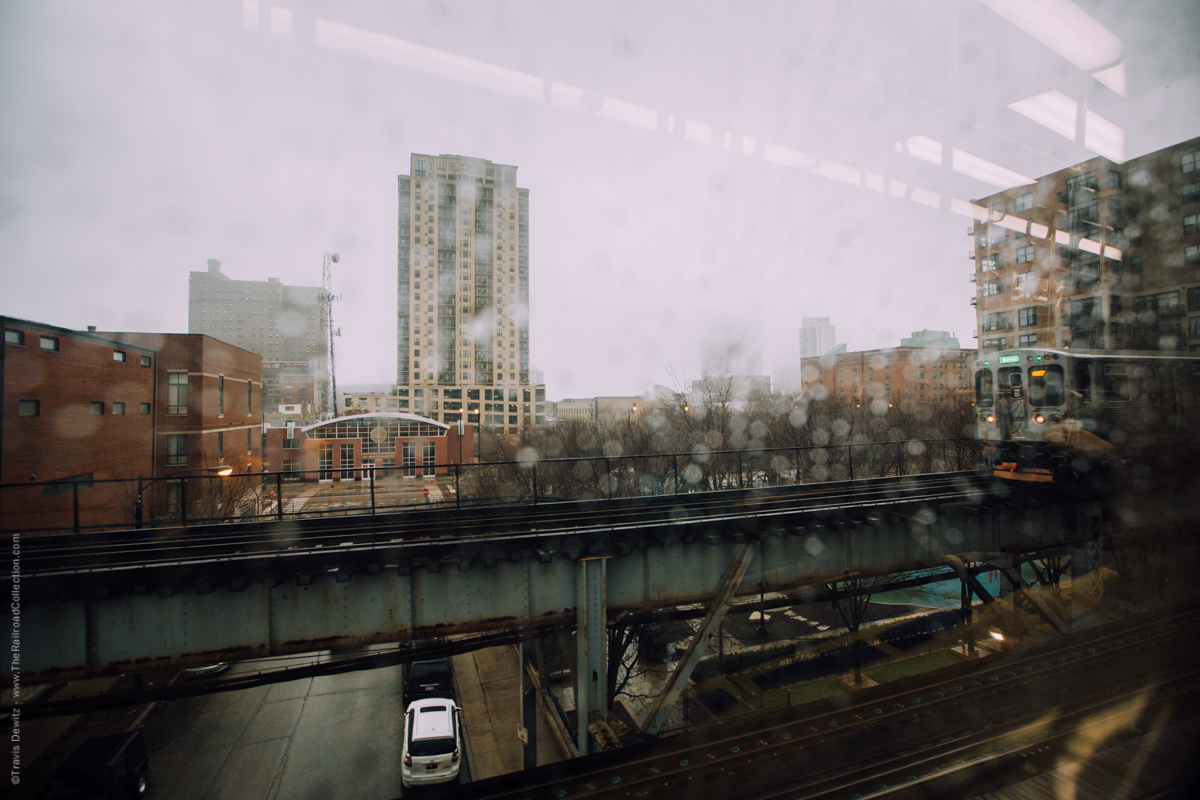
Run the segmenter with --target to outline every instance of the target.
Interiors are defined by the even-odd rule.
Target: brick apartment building
[[[973,228],[975,269],[970,277],[977,285],[976,305],[981,352],[1028,346],[1098,350],[1200,350],[1200,137],[1118,164],[1100,156],[974,202],[984,208]]]
[[[0,419],[3,438],[0,442],[0,528],[7,530],[40,530],[75,526],[77,493],[79,527],[132,524],[136,508],[136,483],[101,483],[108,479],[155,479],[185,472],[193,475],[206,467],[229,465],[238,473],[262,470],[262,387],[259,355],[202,335],[76,331],[14,318],[0,318],[4,331],[3,359],[0,363]],[[146,515],[178,512],[179,490],[177,480],[150,487]],[[188,502],[201,501],[199,489]]]
[[[876,400],[892,403],[908,400],[920,402],[942,402],[971,394],[971,365],[978,351],[960,347],[957,339],[944,332],[922,331],[902,340],[900,347],[851,352],[837,352],[802,359],[802,379],[805,393],[818,399],[833,395],[870,402]]]
[[[76,498],[80,526],[102,524],[123,510],[132,511],[133,495],[119,484],[96,483],[107,479],[154,474],[154,458],[157,351],[137,344],[118,342],[109,337],[8,317],[0,317],[5,339],[0,359],[0,527],[7,531],[74,525]]]

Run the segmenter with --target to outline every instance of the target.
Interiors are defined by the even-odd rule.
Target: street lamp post
[[[180,470],[164,476],[145,481],[141,475],[138,479],[138,486],[135,509],[135,529],[141,529],[143,520],[144,490],[154,483],[181,475],[185,473],[194,472],[214,473],[224,478],[232,474],[233,466],[218,466],[216,467],[202,467]],[[181,518],[183,526],[187,525],[186,512],[186,482],[181,482]]]

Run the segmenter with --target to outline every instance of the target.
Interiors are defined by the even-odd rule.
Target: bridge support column
[[[577,611],[575,697],[577,713],[577,746],[581,755],[597,752],[599,748],[593,742],[588,729],[591,713],[596,711],[602,719],[607,717],[607,651],[606,598],[606,558],[580,560],[576,575],[576,607]]]
[[[538,688],[533,678],[534,674],[540,674],[537,656],[538,640],[520,642],[517,646],[521,676],[520,689],[520,725],[526,731],[527,739],[523,747],[523,769],[531,769],[537,766],[537,752],[538,742],[537,738]]]
[[[734,550],[732,559],[724,574],[717,596],[679,664],[648,712],[642,726],[642,732],[657,735],[695,667],[708,648],[708,642],[714,630],[719,632],[721,624],[748,568],[755,550],[751,543],[747,542],[737,546]]]
[[[1076,506],[1076,535],[1084,543],[1072,549],[1070,566],[1072,581],[1071,616],[1073,620],[1103,602],[1104,595],[1103,576],[1102,506],[1098,503],[1082,503]]]

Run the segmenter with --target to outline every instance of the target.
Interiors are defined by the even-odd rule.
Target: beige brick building
[[[412,403],[414,413],[445,422],[465,421],[496,433],[516,433],[525,426],[545,424],[545,387],[530,383],[529,350],[529,190],[516,187],[517,167],[464,156],[411,154],[410,175],[399,175],[397,398]]]
[[[975,239],[974,253],[978,334],[981,352],[1024,346],[1084,349],[1137,350],[1200,350],[1200,141],[1199,137],[1119,164],[1100,156],[974,202],[985,210],[970,231]]]

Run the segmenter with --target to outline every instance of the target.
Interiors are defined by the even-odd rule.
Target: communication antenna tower
[[[334,329],[332,319],[332,304],[335,300],[340,301],[341,295],[335,296],[332,292],[332,265],[340,262],[340,257],[338,253],[325,253],[323,257],[322,278],[322,289],[319,299],[324,306],[326,319],[329,332],[329,367],[332,385],[329,397],[329,408],[332,416],[337,417],[336,397],[336,377],[334,357],[334,336],[340,336],[340,328]]]

